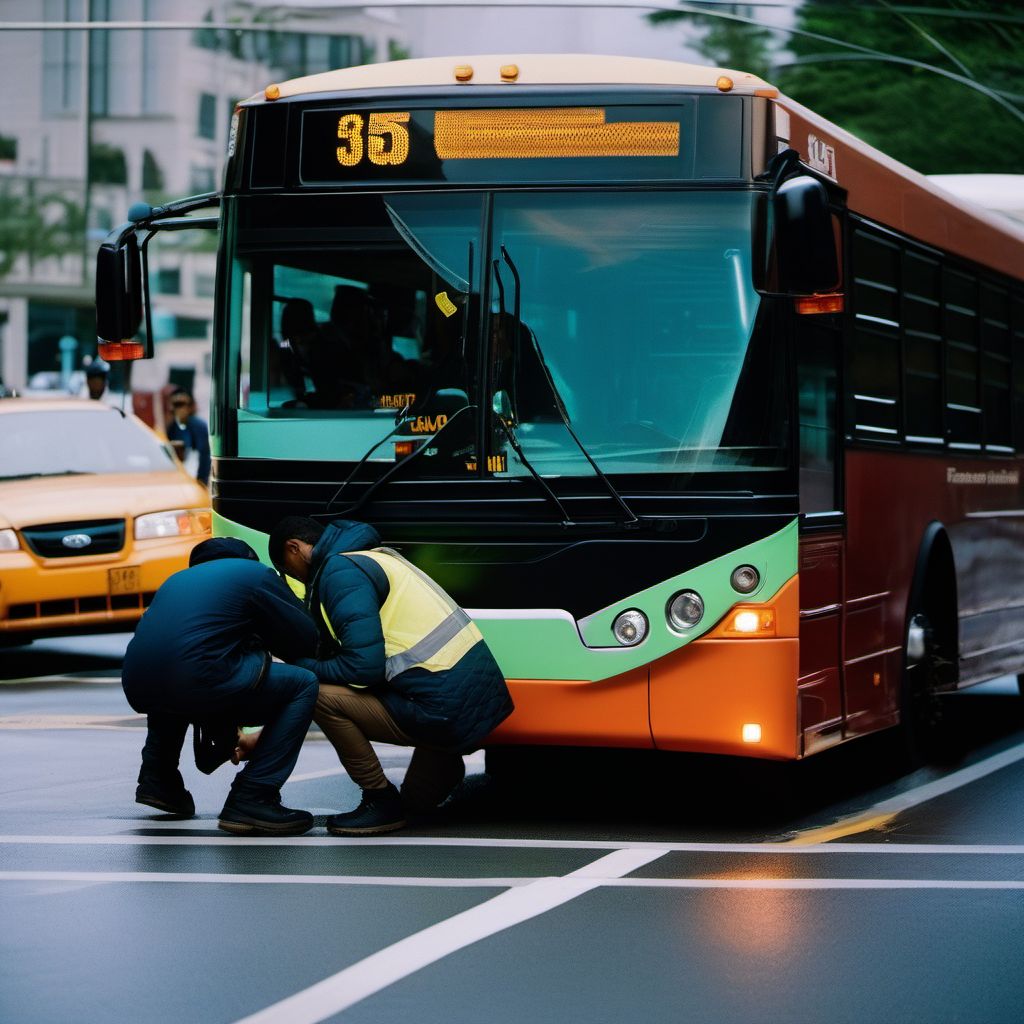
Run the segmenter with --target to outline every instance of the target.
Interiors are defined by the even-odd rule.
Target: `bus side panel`
[[[602,681],[509,679],[507,683],[515,704],[515,711],[487,740],[488,744],[539,744],[653,748],[648,713],[649,666],[641,667]]]
[[[848,529],[846,583],[845,660],[848,732],[857,733],[892,723],[897,715],[907,601],[922,537],[929,523],[936,521],[945,525],[953,550],[957,584],[961,685],[1016,670],[1024,661],[1024,521],[1019,512],[1024,502],[1018,462],[965,459],[950,454],[925,455],[854,450],[846,454]]]
[[[800,645],[799,692],[800,728],[803,738],[803,754],[810,753],[842,740],[843,710],[840,663],[842,608],[842,560],[844,539],[842,533],[806,535],[800,539],[800,614],[799,631]]]

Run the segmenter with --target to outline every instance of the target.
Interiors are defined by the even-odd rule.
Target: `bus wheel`
[[[905,645],[905,665],[901,690],[900,725],[902,755],[909,769],[928,762],[948,760],[952,754],[951,730],[941,691],[949,688],[955,679],[951,650],[940,629],[936,627],[933,616],[923,609],[910,618]]]

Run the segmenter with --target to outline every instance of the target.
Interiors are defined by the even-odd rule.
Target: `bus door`
[[[799,722],[804,755],[843,739],[844,717],[842,651],[844,606],[842,597],[845,548],[845,533],[842,501],[841,462],[838,458],[838,390],[841,329],[838,315],[795,316],[794,332],[797,373],[799,456],[799,495],[801,519],[799,558],[800,613]]]

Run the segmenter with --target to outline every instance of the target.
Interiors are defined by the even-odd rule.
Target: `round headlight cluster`
[[[749,594],[755,591],[760,583],[760,574],[753,565],[741,565],[732,572],[730,579],[731,585],[736,592],[743,594]]]
[[[632,609],[620,613],[615,619],[612,626],[613,633],[618,642],[625,646],[634,646],[640,643],[648,633],[648,621],[646,617],[641,611]]]
[[[666,612],[669,625],[677,631],[689,630],[699,623],[704,613],[704,604],[702,598],[696,591],[684,590],[673,596],[667,606]]]

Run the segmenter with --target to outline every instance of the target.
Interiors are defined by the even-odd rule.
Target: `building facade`
[[[195,0],[0,0],[0,61],[9,88],[0,103],[0,377],[9,388],[60,387],[62,337],[78,342],[69,365],[79,369],[95,352],[93,264],[98,243],[136,201],[154,203],[220,188],[231,111],[236,103],[272,81],[404,55],[405,30],[389,11],[326,5]],[[156,390],[171,381],[192,383],[203,405],[213,301],[214,255],[210,240],[189,232],[153,240],[150,260],[156,360],[134,367],[133,387]],[[102,29],[56,28],[82,22],[130,23],[132,27]],[[183,28],[136,26],[170,22]]]

